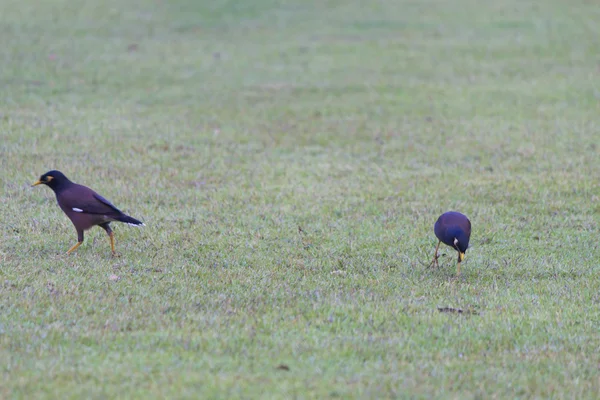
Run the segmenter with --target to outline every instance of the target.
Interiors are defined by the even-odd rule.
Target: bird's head
[[[34,182],[32,186],[36,186],[40,184],[44,184],[48,186],[52,189],[55,190],[65,184],[71,181],[61,172],[56,170],[52,170],[40,176],[40,178],[35,182]]]
[[[465,257],[466,250],[468,249],[469,245],[469,238],[464,234],[459,233],[455,237],[453,242],[454,246],[454,247],[458,252],[458,262],[462,262]]]

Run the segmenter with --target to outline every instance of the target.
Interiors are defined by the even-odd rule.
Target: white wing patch
[[[79,213],[83,212],[83,210],[79,208],[74,208],[76,207],[72,208],[72,210]]]
[[[144,223],[140,224],[127,223],[127,225],[133,226],[136,227],[142,227],[146,225]]]

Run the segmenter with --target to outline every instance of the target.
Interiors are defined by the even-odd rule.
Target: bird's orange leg
[[[438,241],[438,243],[436,247],[434,257],[428,268],[429,268],[435,265],[437,267],[439,267],[438,260],[439,256],[438,255],[439,244],[440,246],[441,241]]]
[[[67,255],[68,255],[74,251],[84,242],[81,241],[79,241],[74,245],[67,251]]]
[[[115,248],[114,233],[111,231],[109,234],[110,243],[113,256],[114,255],[116,255]]]

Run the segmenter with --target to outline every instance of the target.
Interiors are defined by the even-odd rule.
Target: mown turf
[[[600,102],[600,6],[593,1],[392,1],[171,1],[111,0],[105,2],[6,0],[0,2],[0,87],[0,218],[2,225],[0,256],[0,396],[10,398],[595,398],[600,391],[600,294],[598,232]],[[89,186],[147,225],[142,230],[116,224],[118,258],[112,258],[107,237],[99,227],[87,232],[85,244],[69,257],[63,253],[76,242],[76,233],[47,188],[29,186],[40,174],[55,168]],[[445,248],[440,270],[426,270],[434,249],[433,223],[441,212],[452,209],[466,213],[473,223],[472,243],[460,278],[455,278],[455,252]],[[462,314],[439,312],[444,307],[464,310]]]

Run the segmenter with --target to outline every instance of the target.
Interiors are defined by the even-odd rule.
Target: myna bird
[[[89,188],[72,182],[60,171],[53,170],[44,174],[33,185],[45,184],[54,191],[59,206],[72,222],[77,230],[78,242],[70,248],[66,253],[69,254],[79,247],[84,242],[84,231],[96,225],[104,229],[109,237],[112,252],[115,256],[114,235],[109,225],[113,221],[123,222],[133,226],[145,226],[142,222],[123,213],[110,202]]]
[[[466,216],[458,212],[451,211],[443,214],[439,217],[434,226],[434,231],[436,236],[439,240],[435,250],[434,258],[430,266],[434,265],[438,266],[438,250],[441,242],[455,249],[458,253],[457,275],[460,275],[460,264],[463,260],[468,247],[471,233],[471,222]]]

